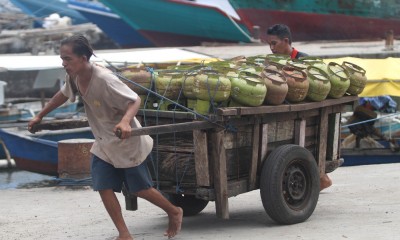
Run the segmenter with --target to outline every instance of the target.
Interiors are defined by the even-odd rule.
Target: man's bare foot
[[[117,240],[134,240],[134,239],[130,234],[128,235],[121,235],[114,239]]]
[[[332,181],[327,174],[324,174],[320,179],[320,191],[321,191],[326,188],[330,187],[332,185]]]
[[[180,231],[181,229],[182,220],[183,216],[183,212],[182,208],[178,207],[176,213],[169,215],[169,223],[168,228],[164,234],[164,236],[168,236],[166,237],[171,238],[175,237]]]
[[[134,240],[134,238],[130,236],[131,237],[118,237],[114,240]]]

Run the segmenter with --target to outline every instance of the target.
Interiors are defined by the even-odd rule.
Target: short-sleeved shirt
[[[299,52],[297,49],[293,48],[292,49],[291,59],[299,59],[299,58],[308,56],[309,55],[303,52]]]
[[[113,131],[114,127],[119,123],[126,112],[128,104],[137,100],[138,95],[125,84],[114,74],[108,69],[92,63],[92,76],[86,93],[80,93],[77,80],[72,78],[67,75],[65,83],[61,90],[62,93],[72,101],[74,101],[76,94],[80,94],[90,126],[95,137],[95,141],[90,152],[117,168],[125,168],[138,166],[147,158],[153,146],[153,140],[149,135],[133,136],[126,139],[120,139],[116,137]],[[140,128],[141,126],[135,117],[131,122],[132,128]]]

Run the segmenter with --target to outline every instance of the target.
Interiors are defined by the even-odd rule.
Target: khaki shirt
[[[126,111],[129,103],[137,100],[138,95],[133,91],[109,70],[96,64],[92,64],[93,68],[92,79],[91,79],[86,93],[81,96],[76,79],[72,79],[67,74],[65,83],[60,91],[73,102],[75,100],[76,94],[80,94],[82,100],[84,105],[89,124],[95,137],[95,141],[90,152],[117,168],[125,168],[137,166],[143,162],[152,150],[153,144],[152,138],[148,135],[132,136],[127,139],[120,139],[116,137],[113,131],[115,125],[119,123]],[[142,127],[135,117],[131,122],[132,129]],[[70,81],[74,82],[76,87],[72,86]]]

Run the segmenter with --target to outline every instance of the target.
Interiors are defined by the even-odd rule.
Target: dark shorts
[[[123,183],[127,189],[131,193],[135,193],[149,188],[153,186],[153,184],[147,165],[147,160],[138,166],[130,168],[117,168],[94,155],[92,155],[91,164],[92,184],[93,190],[98,191],[100,190],[113,189],[114,192],[121,192]]]

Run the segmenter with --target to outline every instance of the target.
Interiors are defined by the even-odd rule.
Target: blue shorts
[[[129,193],[135,193],[152,187],[153,183],[148,169],[146,161],[138,166],[129,168],[117,168],[94,155],[92,155],[91,164],[92,184],[93,190],[98,191],[100,190],[113,189],[114,192],[121,192],[123,183],[127,189]]]

